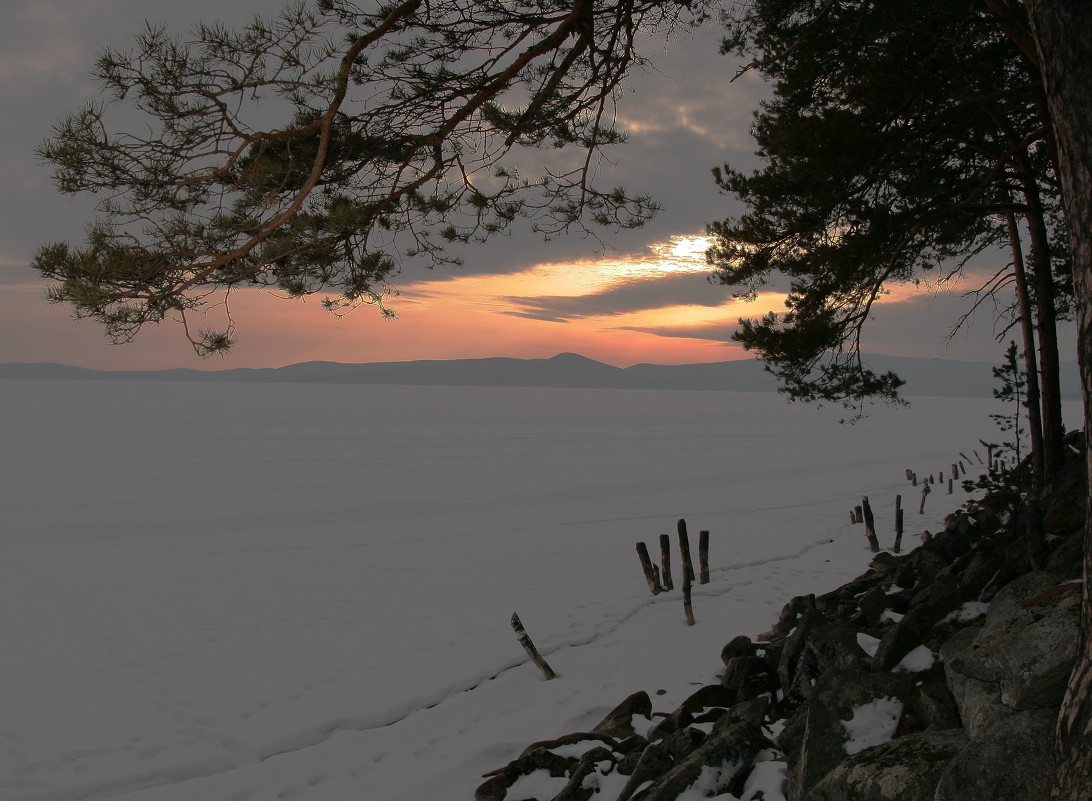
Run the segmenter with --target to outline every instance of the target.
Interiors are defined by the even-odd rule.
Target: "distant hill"
[[[187,369],[127,371],[104,371],[46,363],[0,363],[0,379],[124,380],[366,384],[697,390],[767,392],[776,391],[776,383],[756,359],[679,365],[639,364],[620,369],[571,352],[544,359],[494,358],[363,363],[357,364],[311,361],[278,368],[210,370]],[[893,370],[907,381],[903,394],[962,397],[990,397],[995,384],[991,363],[876,355],[865,357],[872,368],[881,371]],[[1079,378],[1075,362],[1062,364],[1064,399],[1080,399]]]

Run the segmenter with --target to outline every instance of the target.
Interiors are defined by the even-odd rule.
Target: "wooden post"
[[[993,446],[991,445],[987,445],[987,463],[988,469],[992,471],[994,469]]]
[[[953,479],[949,478],[948,483],[948,493],[949,495],[953,494]]]
[[[853,508],[851,508],[850,513],[850,519],[851,525],[854,525],[858,522],[856,518],[856,510]]]
[[[661,576],[664,589],[667,591],[673,590],[673,581],[671,573],[670,550],[670,537],[666,534],[660,534],[659,539],[662,568]]]
[[[971,462],[971,459],[967,455],[962,452],[958,452],[962,459],[969,463]]]
[[[708,557],[709,541],[709,536],[710,532],[702,529],[699,533],[699,584],[708,584],[710,580],[709,575]]]
[[[905,472],[906,478],[908,481],[912,479],[912,470],[908,467]]]
[[[683,599],[684,611],[687,625],[691,626],[695,625],[695,620],[693,612],[691,595],[692,581],[692,575],[684,570],[683,583]]]
[[[545,680],[550,680],[557,678],[557,674],[553,671],[540,654],[530,639],[517,614],[513,613],[511,620],[511,624],[519,642],[524,648],[534,663],[544,675]]]
[[[924,514],[924,509],[926,498],[930,491],[930,488],[928,484],[924,484],[921,497],[921,502],[919,508],[919,514]]]
[[[636,548],[641,564],[643,572],[645,576],[652,594],[657,595],[660,591],[659,583],[654,573],[654,567],[649,556],[648,550],[644,542],[637,542]]]
[[[973,450],[972,452],[974,453],[976,459],[980,465],[983,464],[983,461],[977,450]]]
[[[880,552],[879,544],[876,535],[874,517],[867,496],[862,498],[862,505],[864,517],[866,533],[870,548],[873,553]]]
[[[695,577],[695,572],[693,566],[690,549],[686,524],[684,519],[679,519],[677,523],[677,530],[682,563],[681,568],[684,575],[684,586],[685,588],[687,579],[692,583]]]
[[[901,495],[896,495],[895,526],[896,536],[893,548],[894,553],[900,553],[902,537],[903,537],[903,511],[901,505]]]
[[[939,482],[943,484],[944,480],[944,471],[942,470],[938,472],[940,473],[938,478]]]
[[[863,510],[861,505],[857,505],[855,510],[856,516],[856,523],[863,523],[864,519],[863,514]]]
[[[912,473],[911,477],[912,483],[912,485],[916,487],[917,485],[917,478],[916,473]]]

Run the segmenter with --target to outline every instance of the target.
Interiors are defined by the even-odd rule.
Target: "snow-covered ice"
[[[629,693],[645,688],[666,712],[701,684],[716,681],[719,649],[730,637],[765,631],[790,595],[825,591],[862,572],[870,557],[861,526],[849,526],[849,509],[868,494],[884,540],[892,538],[895,493],[912,494],[903,471],[934,472],[991,434],[989,400],[919,398],[909,410],[878,409],[858,426],[838,426],[841,411],[789,405],[772,394],[418,387],[10,380],[3,382],[3,557],[0,561],[0,797],[14,801],[193,801],[292,798],[316,801],[470,798],[483,772],[503,766],[529,743],[591,726]],[[694,588],[696,627],[685,626],[678,592],[650,597],[633,545],[673,531],[678,517],[711,532],[712,583]],[[545,683],[518,645],[507,622],[514,610],[561,678]],[[932,493],[924,516],[907,515],[907,532],[935,527],[965,497]]]

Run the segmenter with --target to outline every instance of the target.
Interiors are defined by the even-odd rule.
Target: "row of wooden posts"
[[[645,542],[638,542],[636,546],[643,571],[653,595],[672,590],[674,586],[672,577],[669,534],[659,536],[662,570],[651,561]],[[695,625],[692,602],[691,589],[695,576],[686,523],[684,519],[679,519],[677,523],[678,541],[682,565],[682,587],[684,611],[687,625]],[[517,613],[512,614],[511,625],[519,642],[547,681],[558,676],[538,651],[524,627]],[[699,534],[699,569],[697,577],[699,584],[709,584],[708,552],[710,531],[702,530]]]
[[[647,546],[643,541],[636,543],[636,549],[642,569],[651,593],[655,595],[672,590],[674,586],[672,574],[670,538],[669,534],[661,534],[659,538],[661,565],[657,565],[652,562]],[[691,590],[695,575],[686,523],[684,519],[679,519],[677,523],[677,536],[681,560],[683,604],[687,625],[695,625],[692,603]],[[702,529],[699,533],[699,570],[697,577],[700,584],[709,584],[708,552],[710,531]]]
[[[851,524],[865,524],[865,534],[872,552],[879,552],[880,548],[876,533],[875,519],[866,495],[861,504],[850,510]],[[896,495],[894,553],[900,553],[904,529],[904,516],[902,506],[902,495]],[[966,465],[972,461],[965,453],[960,452],[960,460],[951,463],[948,481],[948,494],[953,494],[954,482],[958,477],[967,475]],[[944,470],[938,472],[938,479],[932,474],[922,479],[922,489],[919,507],[919,514],[924,514],[926,500],[936,482],[944,483]],[[911,481],[913,486],[918,486],[918,476],[913,470],[906,468],[906,479]],[[988,464],[994,465],[992,446],[987,445]],[[983,460],[975,449],[973,452],[979,464],[983,464]]]

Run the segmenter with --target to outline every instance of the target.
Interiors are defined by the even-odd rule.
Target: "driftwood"
[[[673,581],[671,573],[670,548],[670,536],[666,534],[660,534],[659,540],[661,555],[662,570],[661,575],[662,583],[665,590],[669,591],[673,589]]]
[[[660,591],[659,580],[649,555],[647,547],[644,542],[637,542],[636,548],[643,572],[652,594],[657,595]]]
[[[880,550],[878,541],[876,536],[874,516],[869,503],[867,496],[862,499],[862,507],[864,516],[865,528],[865,534],[868,540],[871,551],[876,554]]]
[[[708,555],[709,545],[709,538],[710,532],[706,530],[699,531],[699,584],[708,584],[710,580],[709,575]]]
[[[677,523],[677,530],[682,563],[681,568],[684,575],[684,587],[687,580],[692,583],[695,578],[695,573],[692,561],[686,524],[684,519],[679,519]]]
[[[519,642],[528,654],[531,659],[544,675],[545,680],[551,680],[557,678],[557,675],[546,662],[532,642],[517,614],[513,613],[511,620],[511,624]]]

